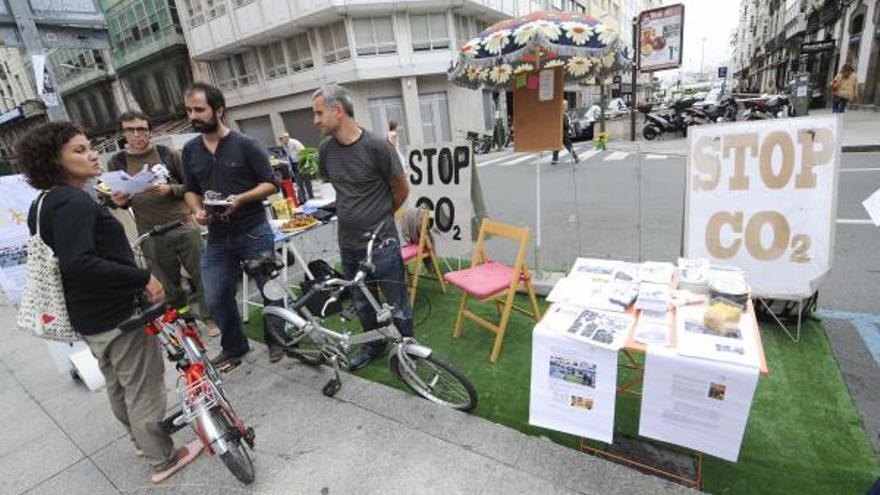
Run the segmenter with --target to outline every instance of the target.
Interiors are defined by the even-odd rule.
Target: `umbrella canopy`
[[[618,40],[619,33],[614,25],[600,21],[591,16],[560,12],[537,12],[496,23],[459,48],[459,59],[449,72],[450,77],[456,84],[475,89],[480,87],[499,88],[507,86],[516,74],[531,72],[540,69],[561,66],[565,67],[566,78],[570,80],[591,80],[598,77],[603,79],[624,68],[628,62]]]

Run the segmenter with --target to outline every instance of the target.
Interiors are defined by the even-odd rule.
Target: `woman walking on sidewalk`
[[[58,258],[66,305],[72,326],[82,337],[98,360],[105,381],[112,412],[128,430],[135,444],[135,455],[146,457],[153,469],[152,483],[162,482],[194,459],[204,448],[198,440],[178,449],[174,448],[173,439],[161,426],[166,408],[163,356],[155,340],[142,331],[121,332],[116,326],[133,314],[135,296],[145,291],[153,303],[164,299],[163,287],[150,273],[137,267],[122,226],[108,211],[98,205],[84,189],[88,180],[102,174],[97,154],[80,128],[70,122],[54,122],[37,126],[16,144],[16,158],[31,186],[44,191],[30,208],[28,223],[31,233],[38,233]]]
[[[858,88],[858,81],[851,63],[846,63],[832,81],[832,92],[833,96],[832,105],[832,113],[844,113],[849,102],[853,101],[857,98]]]

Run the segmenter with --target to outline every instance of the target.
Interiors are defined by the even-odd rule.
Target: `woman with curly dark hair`
[[[175,450],[171,437],[161,426],[166,408],[163,356],[156,342],[143,331],[122,332],[116,326],[133,314],[135,296],[144,291],[152,301],[163,299],[163,287],[150,273],[137,267],[122,226],[85,191],[87,181],[102,174],[98,155],[81,129],[70,122],[52,122],[35,127],[16,144],[16,158],[30,185],[44,191],[30,208],[28,223],[32,236],[38,229],[42,238],[58,258],[68,314],[75,330],[81,335],[99,361],[114,415],[129,431],[134,442],[136,455],[146,457],[154,470],[153,483],[164,481],[201,453],[202,445],[197,441]]]

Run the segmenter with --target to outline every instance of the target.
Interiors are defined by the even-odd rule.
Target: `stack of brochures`
[[[643,262],[639,268],[639,278],[641,282],[647,282],[657,284],[664,284],[668,285],[672,283],[675,272],[675,266],[670,263],[660,262]]]
[[[666,312],[669,308],[671,300],[671,287],[667,284],[661,284],[646,282],[642,282],[639,287],[639,290],[635,305],[636,309],[654,312]]]
[[[710,266],[707,259],[698,259],[678,258],[679,279],[678,288],[683,290],[687,290],[698,293],[704,293],[708,292],[708,279]]]

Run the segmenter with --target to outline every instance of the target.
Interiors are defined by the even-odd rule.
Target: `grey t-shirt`
[[[368,241],[366,235],[384,218],[385,224],[379,238],[397,237],[397,231],[393,216],[393,198],[390,184],[393,179],[403,176],[404,172],[398,156],[386,140],[364,130],[360,139],[348,145],[342,145],[332,136],[320,144],[319,163],[320,174],[332,184],[336,191],[336,202],[338,221],[338,240],[341,248],[354,250],[365,249]]]

